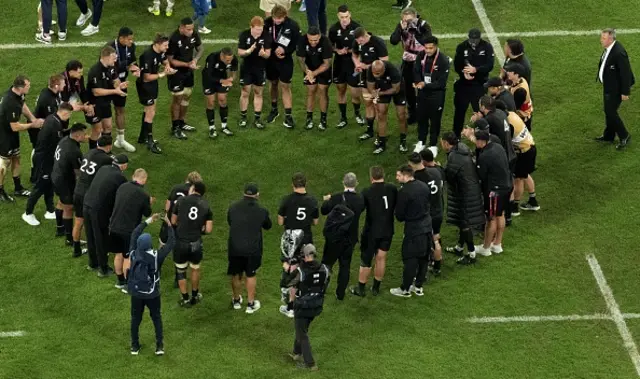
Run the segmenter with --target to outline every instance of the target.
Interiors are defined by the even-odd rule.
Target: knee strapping
[[[182,100],[180,104],[181,106],[185,107],[189,106],[190,103],[189,100]]]

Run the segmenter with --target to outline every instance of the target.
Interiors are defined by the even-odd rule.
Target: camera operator
[[[408,124],[414,124],[416,121],[416,91],[413,87],[413,75],[414,63],[418,54],[424,50],[424,44],[427,38],[432,35],[431,28],[428,21],[421,19],[415,8],[405,8],[401,14],[401,20],[390,37],[390,44],[395,45],[401,42],[404,50],[402,60],[402,74],[404,82],[408,106]]]

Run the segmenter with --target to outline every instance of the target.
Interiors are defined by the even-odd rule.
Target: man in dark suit
[[[600,60],[597,81],[603,84],[603,95],[606,126],[602,135],[596,138],[597,141],[609,142],[613,142],[617,133],[619,140],[616,149],[624,149],[629,142],[631,137],[618,113],[621,102],[629,99],[630,89],[635,81],[631,68],[627,52],[624,48],[616,39],[616,33],[614,29],[604,29],[601,34],[600,41],[605,50]]]

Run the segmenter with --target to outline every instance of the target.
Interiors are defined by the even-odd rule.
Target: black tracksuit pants
[[[348,241],[338,242],[338,243],[326,241],[323,253],[322,261],[331,271],[335,262],[339,262],[339,269],[336,292],[336,296],[341,300],[345,297],[345,293],[350,279],[350,268],[354,247],[354,243]]]
[[[307,366],[311,366],[315,364],[312,354],[311,347],[308,335],[309,328],[311,323],[314,319],[314,317],[301,317],[295,316],[295,339],[293,349],[293,353],[299,355],[301,354],[303,356],[304,362]]]
[[[105,269],[108,267],[108,245],[109,237],[108,233],[109,227],[109,216],[103,216],[104,212],[94,212],[91,207],[84,206],[83,210],[85,230],[87,237],[87,243],[89,262],[89,267]]]
[[[434,90],[420,90],[418,93],[418,108],[417,112],[418,128],[418,140],[427,146],[433,146],[437,146],[441,128],[441,124],[445,101],[446,91],[442,90],[432,91]],[[427,145],[427,136],[429,136],[429,140]]]
[[[161,298],[160,296],[150,299],[145,299],[134,296],[131,296],[131,342],[133,347],[139,347],[139,327],[141,323],[145,306],[149,308],[150,316],[154,325],[156,341],[156,345],[163,345],[163,326],[161,316]]]
[[[408,114],[409,117],[417,117],[416,110],[417,103],[416,90],[413,86],[414,81],[413,74],[413,70],[415,62],[402,61],[402,70],[403,84],[405,88],[405,92]]]
[[[467,110],[470,104],[474,112],[479,112],[479,99],[486,93],[482,83],[462,84],[458,80],[454,85],[454,108],[455,106],[454,115],[453,130],[459,138],[460,137],[465,122]]]

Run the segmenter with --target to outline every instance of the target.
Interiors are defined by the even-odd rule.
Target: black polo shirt
[[[154,75],[159,73],[160,66],[164,64],[167,59],[166,53],[158,53],[154,50],[153,45],[146,49],[140,57],[139,61],[140,75],[137,79],[137,83],[138,82],[145,85],[151,82],[144,82],[144,74],[150,74]]]
[[[76,170],[80,170],[82,158],[82,153],[80,147],[80,143],[74,140],[69,136],[65,136],[58,144],[55,151],[52,178],[54,182],[61,181],[70,185],[70,188],[75,188],[76,178]]]
[[[236,56],[233,56],[232,62],[228,65],[222,61],[220,57],[221,53],[220,50],[212,53],[207,57],[203,73],[205,80],[215,83],[223,79],[227,79],[229,76],[229,72],[237,72],[238,68],[238,60]]]
[[[192,36],[188,37],[181,34],[179,30],[175,30],[170,38],[168,50],[166,54],[173,59],[183,62],[192,62],[194,55],[194,51],[201,46],[202,42],[198,32],[194,29]],[[190,71],[190,69],[183,67],[179,67],[178,70],[182,72]]]
[[[109,227],[111,232],[126,235],[131,234],[135,228],[139,225],[143,217],[149,217],[151,214],[150,196],[145,191],[142,186],[135,182],[131,181],[125,183],[118,187],[116,194],[115,201]]]
[[[303,230],[304,234],[301,244],[308,244],[313,243],[312,228],[314,219],[319,219],[319,214],[318,203],[316,199],[308,193],[302,194],[294,192],[287,196],[282,200],[278,211],[278,215],[284,218],[284,224],[285,230]]]
[[[93,66],[92,66],[88,74],[88,83],[87,87],[89,102],[93,104],[108,102],[110,100],[110,96],[94,96],[92,89],[114,89],[114,81],[119,78],[115,67],[106,67],[99,61]]]
[[[355,30],[362,25],[352,20],[349,25],[345,28],[343,28],[339,21],[330,27],[328,35],[330,40],[332,44],[336,49],[340,49],[347,48],[348,50],[352,50],[354,45],[355,37]],[[340,55],[335,54],[335,59],[352,60],[351,54]]]
[[[6,150],[1,152],[5,153],[20,146],[19,133],[12,130],[11,127],[11,123],[15,123],[19,121],[22,116],[22,110],[25,100],[24,95],[18,95],[9,88],[0,101],[0,142],[1,150]]]
[[[100,149],[91,149],[83,158],[81,164],[78,182],[75,188],[74,195],[83,196],[90,187],[98,170],[104,166],[112,164],[113,160],[112,156]]]
[[[188,195],[191,184],[189,183],[183,183],[177,185],[173,187],[167,199],[170,203],[169,208],[167,212],[169,219],[173,213],[173,208],[178,199]]]
[[[395,185],[388,183],[381,182],[379,183],[372,183],[372,185],[362,191],[366,213],[365,223],[363,233],[370,234],[369,238],[389,238],[393,236],[394,232],[394,212],[397,200],[398,189]]]
[[[354,54],[360,57],[360,61],[364,64],[368,65],[381,58],[388,56],[388,51],[385,42],[380,38],[369,33],[370,35],[370,41],[360,46],[354,38],[353,50],[352,48],[353,54]]]
[[[383,75],[378,78],[374,77],[371,66],[367,71],[367,82],[371,83],[375,83],[375,88],[384,91],[388,90],[392,88],[394,84],[399,84],[402,80],[402,75],[398,68],[390,62],[383,60],[385,69]]]
[[[428,184],[430,191],[430,212],[432,219],[438,218],[442,220],[443,214],[443,190],[445,174],[443,168],[439,166],[425,167],[429,178]]]
[[[34,117],[44,119],[48,116],[56,112],[59,106],[62,102],[62,93],[55,93],[49,88],[44,88],[40,93],[36,101],[36,105],[33,113]]]
[[[251,34],[250,29],[241,32],[239,36],[238,49],[247,50],[256,42],[256,47],[252,53],[248,56],[244,57],[242,65],[249,70],[260,70],[265,68],[266,63],[266,59],[259,56],[260,48],[268,49],[272,49],[272,39],[265,28],[262,33],[258,38],[254,38]]]
[[[177,215],[176,236],[178,240],[186,242],[195,242],[201,239],[202,230],[207,221],[211,221],[213,216],[207,201],[197,194],[193,194],[180,198],[175,204],[173,210],[173,214]]]
[[[263,252],[263,240],[262,229],[267,230],[271,229],[272,225],[268,210],[260,205],[257,200],[249,197],[244,197],[243,199],[232,204],[228,210],[227,215],[227,219],[229,226],[228,252],[229,256],[261,256]]]
[[[118,75],[118,78],[122,81],[126,80],[129,72],[129,66],[135,63],[137,59],[136,56],[136,44],[134,43],[129,47],[122,45],[116,40],[109,42],[108,45],[114,48],[116,51],[117,58],[115,67]]]
[[[300,29],[298,23],[293,19],[286,17],[280,25],[275,25],[272,17],[268,17],[265,21],[264,29],[271,38],[272,42],[272,53],[269,58],[271,60],[280,61],[281,59],[276,56],[275,51],[278,47],[282,47],[285,52],[285,59],[291,59],[291,58],[296,50],[300,36]]]
[[[118,166],[114,164],[101,167],[96,174],[94,180],[84,196],[84,207],[88,207],[95,212],[100,212],[102,216],[108,217],[112,213],[118,188],[122,185],[127,182],[126,178]]]
[[[56,149],[61,138],[61,133],[64,128],[65,124],[58,116],[56,112],[47,117],[38,135],[36,145],[34,151],[34,163],[37,162],[44,174],[51,174],[53,169]]]
[[[415,179],[403,184],[401,188],[398,192],[398,196],[395,213],[398,221],[405,223],[404,230],[405,237],[411,237],[419,235],[431,233],[432,229],[429,197],[430,199],[430,191],[428,185]]]
[[[320,40],[315,47],[310,45],[306,34],[300,38],[297,50],[297,56],[305,59],[305,65],[311,70],[316,70],[322,65],[325,59],[331,59],[333,55],[332,46],[330,40],[325,36],[321,36]]]

